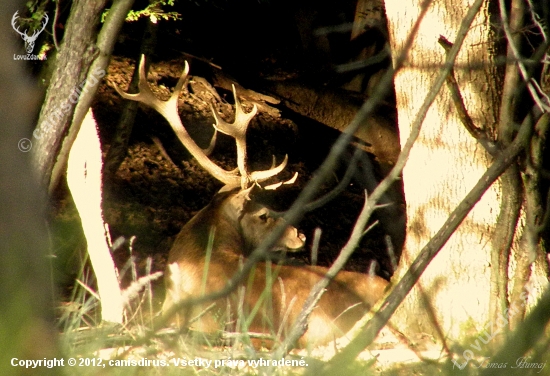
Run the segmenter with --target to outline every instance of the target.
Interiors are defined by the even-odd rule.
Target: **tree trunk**
[[[443,342],[447,339],[455,341],[484,331],[485,324],[500,316],[506,316],[499,307],[497,303],[491,303],[491,287],[491,268],[498,268],[491,256],[494,248],[500,253],[501,239],[495,239],[498,219],[510,221],[514,218],[505,214],[503,184],[499,180],[490,187],[429,266],[391,321],[404,333],[425,333]],[[420,135],[412,149],[403,174],[404,189],[407,206],[407,235],[401,263],[396,276],[403,275],[420,250],[440,228],[451,212],[480,178],[490,164],[491,157],[463,125],[447,88],[443,88],[425,118]],[[430,5],[419,27],[404,68],[397,73],[395,80],[400,138],[404,142],[410,134],[410,125],[431,88],[445,58],[445,52],[437,42],[440,35],[452,42],[456,37],[460,24],[473,2],[465,0],[435,0]],[[493,63],[498,49],[495,33],[491,28],[493,10],[488,2],[484,2],[469,31],[455,65],[455,74],[465,107],[477,128],[493,138],[497,130],[502,78]],[[398,56],[403,52],[405,42],[420,14],[423,5],[420,1],[404,2],[397,0],[386,0],[386,6],[393,57]],[[512,239],[510,253],[516,253],[522,229],[519,225]],[[514,223],[503,223],[513,228]],[[496,288],[500,294],[507,294]]]
[[[93,1],[76,0],[72,5],[71,14],[67,23],[63,41],[57,58],[55,70],[49,84],[45,100],[40,115],[37,128],[33,133],[36,142],[32,152],[42,182],[45,187],[49,186],[52,172],[58,154],[71,123],[75,107],[78,102],[90,65],[99,52],[95,46],[96,30],[100,14],[104,7],[107,0]]]
[[[109,245],[111,240],[103,219],[102,206],[102,169],[103,165],[100,140],[95,119],[90,107],[70,151],[67,166],[67,183],[80,217],[83,231],[86,239],[88,253],[96,277],[101,306],[101,313],[102,321],[123,324],[123,305],[121,291],[118,279],[118,273],[111,254]]]

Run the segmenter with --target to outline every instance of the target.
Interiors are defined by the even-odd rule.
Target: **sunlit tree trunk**
[[[517,252],[523,222],[521,217],[516,227],[500,208],[507,192],[502,191],[502,183],[498,181],[491,186],[429,266],[392,320],[404,333],[427,333],[439,340],[446,338],[456,340],[483,332],[486,324],[503,314],[497,299],[506,299],[507,293],[491,287],[491,273],[497,266],[491,257],[493,248],[501,247],[503,239],[497,233],[497,221],[512,226],[511,253]],[[492,158],[462,124],[447,87],[443,87],[425,118],[420,135],[412,150],[403,174],[408,220],[406,243],[397,276],[402,275],[421,249],[442,225],[452,211],[485,172]],[[430,5],[421,23],[404,67],[397,73],[395,80],[400,136],[402,142],[409,137],[411,124],[427,94],[433,86],[445,58],[445,52],[438,42],[440,35],[453,42],[462,21],[474,0],[434,0]],[[465,106],[475,125],[492,138],[498,131],[503,69],[497,70],[494,62],[498,49],[495,30],[490,29],[498,18],[498,8],[490,8],[489,2],[484,2],[469,31],[455,64],[455,73]],[[421,13],[422,1],[386,0],[386,6],[393,57],[403,53],[404,43]]]

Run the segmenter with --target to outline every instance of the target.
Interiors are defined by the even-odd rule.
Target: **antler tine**
[[[217,139],[217,135],[218,131],[215,129],[214,128],[214,133],[210,141],[209,146],[205,149],[203,149],[205,154],[205,155],[210,156],[210,155],[213,151],[215,147]]]
[[[282,171],[283,171],[287,164],[288,160],[288,155],[285,155],[283,162],[279,165],[275,167],[271,168],[267,170],[257,171],[252,172],[250,176],[252,181],[256,181],[259,182],[264,181],[278,174]]]
[[[219,131],[234,138],[236,142],[237,152],[237,163],[239,171],[241,175],[241,188],[247,188],[251,181],[250,175],[247,170],[246,132],[251,119],[257,114],[257,106],[254,104],[252,111],[248,113],[245,113],[241,105],[236,92],[235,86],[232,85],[233,94],[235,99],[235,119],[233,123],[228,123],[223,120],[211,105],[212,112],[216,123],[214,127]]]
[[[245,113],[239,100],[236,92],[235,85],[232,85],[232,89],[235,100],[235,119],[232,124],[228,123],[221,119],[211,105],[216,123],[215,127],[221,132],[227,135],[231,136],[235,138],[246,138],[246,133],[250,120],[256,115],[257,111],[257,106],[254,104],[252,111],[248,113]]]
[[[147,75],[145,71],[145,58],[142,54],[140,61],[139,68],[138,93],[132,94],[124,92],[115,84],[115,89],[123,98],[139,102],[151,107],[161,114],[164,117],[170,117],[170,119],[179,119],[177,101],[180,94],[189,71],[189,66],[186,60],[185,62],[185,66],[172,95],[167,101],[163,101],[156,97],[147,82]],[[166,119],[170,122],[172,120]]]
[[[248,173],[247,168],[246,132],[250,121],[257,113],[257,107],[255,104],[251,112],[245,113],[239,100],[234,85],[232,85],[233,94],[235,99],[235,119],[233,124],[225,122],[214,109],[211,104],[212,113],[216,122],[214,127],[221,132],[235,138],[237,149],[237,162],[238,168],[241,174],[241,186],[243,189],[248,187],[251,182],[262,182],[280,173],[286,166],[289,157],[285,155],[285,158],[281,164],[275,167],[275,159],[270,169]]]
[[[178,98],[188,74],[189,70],[189,66],[187,62],[180,78],[174,89],[174,91],[169,100],[163,101],[156,97],[149,86],[146,79],[145,64],[145,58],[142,54],[139,67],[139,80],[138,84],[139,92],[135,94],[126,93],[121,90],[115,85],[115,89],[123,98],[139,102],[151,107],[161,114],[168,122],[180,141],[201,166],[214,177],[226,185],[237,186],[241,180],[237,173],[233,171],[226,171],[212,162],[204,152],[193,140],[183,126],[178,111]]]

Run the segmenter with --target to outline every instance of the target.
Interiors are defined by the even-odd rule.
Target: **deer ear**
[[[247,203],[251,200],[250,195],[251,192],[254,186],[251,187],[247,189],[241,190],[232,197],[231,200],[233,208],[237,210],[239,217],[242,213]]]

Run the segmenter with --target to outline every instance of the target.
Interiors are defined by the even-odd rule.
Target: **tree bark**
[[[83,120],[88,112],[98,88],[98,82],[105,74],[119,32],[134,1],[135,0],[122,0],[114,2],[108,13],[105,21],[97,38],[97,44],[98,56],[93,61],[87,69],[87,77],[81,85],[83,93],[79,96],[68,132],[65,138],[64,138],[55,163],[52,170],[49,185],[50,193],[55,188],[65,170],[69,153],[76,138]]]
[[[506,329],[508,317],[516,315],[523,317],[521,311],[506,311],[507,306],[520,305],[523,301],[514,301],[509,298],[508,260],[521,254],[520,240],[524,222],[518,215],[523,203],[518,168],[514,163],[506,172],[504,176],[490,187],[431,263],[391,320],[406,335],[427,334],[445,346],[446,341],[458,341],[483,333],[486,347],[496,346],[495,337],[487,334]],[[407,205],[407,234],[401,263],[394,278],[404,275],[419,251],[441,227],[452,211],[489,167],[492,157],[470,133],[463,124],[448,90],[442,90],[424,119],[421,131],[403,171],[404,192]],[[473,121],[474,126],[491,140],[498,140],[501,151],[513,140],[512,114],[508,111],[500,111],[501,106],[513,106],[512,99],[501,102],[504,78],[494,66],[499,49],[495,31],[492,26],[499,15],[490,2],[483,2],[457,58],[454,69],[465,109]],[[401,143],[411,134],[410,125],[441,69],[444,55],[437,42],[440,35],[452,42],[456,36],[461,22],[472,5],[471,1],[434,0],[430,4],[424,19],[421,23],[404,68],[396,74],[395,83]],[[420,1],[403,3],[399,1],[387,0],[386,5],[393,56],[400,56],[405,42],[422,8]],[[542,268],[535,268],[539,274]]]
[[[65,33],[57,59],[55,71],[52,76],[38,122],[38,126],[33,133],[36,142],[32,150],[33,156],[42,184],[47,188],[50,184],[51,174],[64,139],[69,129],[75,108],[91,64],[99,52],[95,46],[96,30],[101,12],[106,4],[106,0],[91,1],[75,0],[72,6],[71,13],[67,23]]]
[[[478,333],[489,318],[490,284],[491,265],[490,252],[501,200],[500,184],[493,184],[463,222],[429,266],[392,320],[404,333],[426,333],[441,341],[450,338],[454,340]],[[461,122],[448,90],[444,89],[439,94],[424,120],[421,133],[412,149],[403,173],[404,188],[407,205],[407,234],[403,256],[397,275],[403,275],[420,250],[439,229],[452,211],[476,183],[489,165],[490,156],[469,133]],[[409,126],[430,89],[446,55],[438,44],[439,35],[443,36],[452,42],[464,17],[471,6],[471,1],[436,0],[432,2],[419,28],[412,48],[409,52],[405,68],[398,72],[395,78],[400,138],[406,140],[410,132]],[[492,63],[495,42],[492,38],[488,5],[485,1],[476,17],[456,61],[455,73],[466,109],[477,127],[492,132],[491,127],[497,123],[498,105],[498,85]],[[403,51],[403,44],[419,14],[421,7],[420,1],[406,3],[388,0],[386,4],[393,55],[398,56]]]

